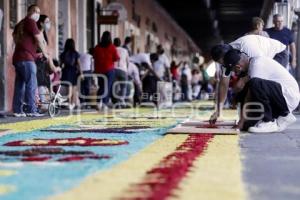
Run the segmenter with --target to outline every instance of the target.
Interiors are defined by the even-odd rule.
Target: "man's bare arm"
[[[291,64],[291,65],[295,70],[296,66],[296,61],[297,63],[296,58],[296,46],[294,42],[289,45],[292,57]]]

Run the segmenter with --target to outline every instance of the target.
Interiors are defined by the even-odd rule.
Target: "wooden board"
[[[188,127],[180,126],[180,125],[176,127],[167,131],[166,134],[205,134],[210,133],[208,134],[223,135],[235,135],[239,133],[239,131],[238,129],[234,129],[226,127],[212,128],[202,128],[192,127]]]
[[[183,126],[197,126],[206,125],[210,123],[207,121],[203,121],[197,120],[199,121],[193,120],[194,121],[190,120],[192,121],[186,121],[181,124]],[[216,125],[219,126],[232,126],[236,125],[236,121],[234,120],[230,121],[218,121],[214,124]]]

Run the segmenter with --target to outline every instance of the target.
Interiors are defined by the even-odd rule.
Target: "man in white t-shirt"
[[[119,101],[117,102],[125,105],[125,99],[127,88],[127,84],[123,83],[126,82],[128,80],[128,76],[127,73],[129,61],[129,56],[128,52],[125,48],[121,47],[121,42],[120,38],[115,38],[114,40],[114,44],[116,47],[118,54],[120,58],[119,61],[118,61],[114,63],[115,73],[114,88],[116,88],[116,83],[119,87],[119,90],[114,90],[113,92],[117,93],[115,94],[113,94],[113,101]]]
[[[141,99],[142,89],[142,83],[140,77],[139,69],[138,68],[134,63],[130,62],[129,61],[128,70],[128,74],[129,80],[131,80],[133,82],[134,86],[134,106],[136,106],[139,102],[140,104]]]
[[[223,59],[224,55],[231,49],[237,49],[246,54],[250,57],[265,56],[272,58],[280,63],[282,59],[281,58],[286,55],[286,46],[280,42],[276,40],[269,38],[257,35],[247,35],[242,37],[241,37],[229,44],[225,44],[217,45],[212,48],[211,53],[212,59],[222,65],[224,64]],[[221,111],[224,103],[226,99],[229,83],[230,77],[230,71],[223,70],[222,68],[223,74],[220,81],[220,92],[219,96],[220,110]],[[245,80],[242,77],[235,88],[235,92],[239,92],[244,84]],[[219,115],[219,111],[218,110],[212,114],[210,118],[210,123],[215,123]]]
[[[292,113],[299,104],[300,98],[299,88],[296,80],[291,76],[289,72],[278,63],[271,58],[265,56],[253,57],[251,58],[238,50],[233,49],[227,52],[224,57],[224,66],[227,70],[234,71],[237,75],[246,74],[248,78],[248,80],[245,86],[247,92],[243,103],[253,102],[258,103],[263,107],[263,114],[261,119],[255,125],[250,127],[247,131],[256,133],[261,132],[276,132],[285,130],[287,126],[296,121],[296,119]],[[242,115],[239,124],[239,128],[242,128],[249,119],[247,116]]]
[[[168,58],[164,52],[164,50],[162,46],[160,45],[157,46],[157,51],[158,59],[157,61],[153,63],[153,66],[154,70],[162,80],[165,80],[170,81],[171,79],[170,66],[170,62]]]

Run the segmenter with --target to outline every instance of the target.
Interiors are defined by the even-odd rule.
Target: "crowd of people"
[[[141,53],[133,54],[131,47],[131,37],[125,37],[123,44],[120,38],[113,38],[109,31],[103,32],[100,41],[95,47],[91,47],[88,52],[79,53],[76,48],[75,41],[71,38],[66,40],[63,51],[59,56],[59,60],[53,59],[48,50],[48,44],[52,42],[48,40],[47,34],[51,27],[51,22],[48,16],[40,14],[40,10],[37,5],[32,5],[28,7],[28,15],[15,26],[13,34],[14,41],[16,45],[13,57],[13,63],[15,67],[16,74],[16,78],[13,103],[13,111],[15,117],[28,116],[36,117],[42,116],[41,112],[47,110],[47,100],[49,103],[52,92],[55,92],[51,86],[54,81],[59,81],[64,88],[58,96],[60,102],[65,102],[70,110],[78,108],[94,107],[98,110],[106,109],[113,106],[117,108],[127,107],[129,103],[135,106],[144,102],[153,102],[157,105],[159,96],[158,91],[158,82],[173,84],[173,93],[170,94],[174,101],[190,101],[194,99],[207,98],[207,93],[212,92],[212,88],[210,85],[210,78],[207,73],[205,67],[193,64],[188,60],[176,63],[175,61],[170,62],[170,58],[166,54],[162,45],[157,46],[156,52],[150,53]]]
[[[130,37],[126,37],[122,45],[121,38],[113,38],[109,31],[104,31],[99,42],[87,52],[79,53],[72,38],[67,39],[58,60],[53,59],[48,52],[48,44],[52,41],[48,40],[47,33],[51,28],[51,22],[49,17],[45,15],[40,15],[40,10],[35,4],[28,8],[28,15],[16,25],[13,34],[13,38],[16,45],[13,57],[16,75],[13,103],[13,111],[15,117],[28,116],[35,117],[42,116],[41,112],[48,109],[44,104],[53,92],[65,92],[63,91],[54,91],[51,86],[53,81],[58,81],[66,90],[67,95],[63,97],[60,93],[56,95],[60,102],[64,102],[70,110],[91,106],[98,110],[105,110],[109,108],[120,108],[136,106],[144,102],[151,102],[158,105],[160,96],[170,95],[172,101],[191,101],[195,99],[208,99],[208,94],[213,92],[212,79],[208,74],[205,65],[187,60],[180,62],[173,61],[171,62],[162,45],[158,45],[155,52],[133,54]],[[289,124],[296,120],[292,113],[299,104],[300,97],[298,84],[293,76],[293,71],[296,66],[296,49],[292,32],[283,25],[283,17],[277,13],[273,19],[274,27],[263,30],[263,20],[257,17],[253,18],[253,30],[229,44],[219,44],[212,48],[211,56],[214,61],[220,64],[222,71],[218,92],[215,96],[219,101],[220,107],[210,118],[210,123],[215,123],[219,116],[226,99],[230,102],[239,102],[244,106],[252,102],[256,103],[255,111],[257,104],[261,105],[263,115],[259,120],[254,112],[248,116],[242,115],[236,128],[253,132],[272,132],[285,130]],[[173,91],[168,94],[160,94],[158,87],[162,84],[172,84]]]

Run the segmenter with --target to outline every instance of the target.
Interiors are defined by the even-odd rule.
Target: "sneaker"
[[[42,117],[46,115],[42,114],[41,114],[37,112],[33,113],[27,113],[26,115],[29,117]]]
[[[13,116],[16,117],[26,117],[26,114],[24,113],[13,113]]]
[[[70,111],[74,110],[75,106],[75,104],[71,104],[70,103],[69,108]]]
[[[260,121],[254,126],[249,128],[248,131],[248,132],[255,133],[267,133],[278,132],[279,130],[279,128],[276,122],[276,120],[267,122]]]
[[[284,130],[290,125],[295,122],[296,122],[296,117],[291,113],[288,114],[288,115],[284,117],[280,116],[277,119],[277,124],[279,128],[279,131],[283,131]]]

